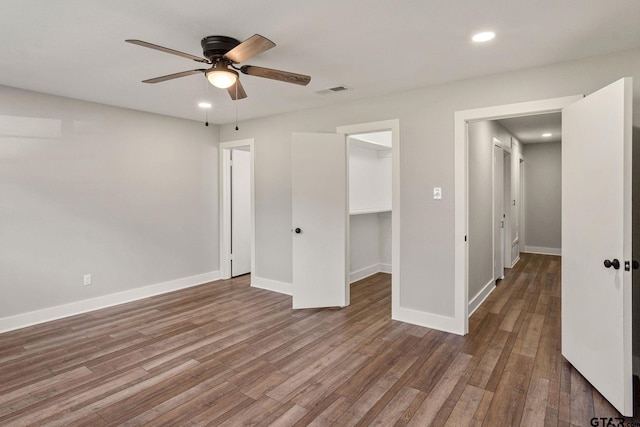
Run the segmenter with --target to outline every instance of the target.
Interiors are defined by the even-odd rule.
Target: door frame
[[[254,171],[254,138],[219,143],[219,183],[220,181],[219,226],[220,241],[219,250],[220,272],[221,279],[227,279],[231,278],[231,181],[231,151],[236,148],[248,147],[250,154],[250,217],[251,229],[250,233],[251,255],[251,270],[250,275],[252,284],[255,276],[255,214]]]
[[[411,323],[417,323],[404,315],[400,306],[400,292],[401,288],[400,275],[400,159],[400,126],[399,119],[392,119],[381,121],[371,122],[352,125],[338,126],[335,131],[345,135],[345,144],[347,143],[347,139],[350,135],[383,131],[391,131],[392,135],[392,237],[391,264],[392,262],[392,291],[391,295],[392,303],[392,310],[391,317],[395,320],[407,321]],[[347,243],[350,236],[347,233]],[[347,283],[347,289],[351,284]]]
[[[454,151],[455,217],[454,288],[455,313],[454,315],[455,333],[466,335],[469,331],[468,258],[468,143],[467,123],[477,121],[494,120],[512,117],[557,112],[584,97],[584,95],[569,96],[495,106],[458,111],[454,113]]]

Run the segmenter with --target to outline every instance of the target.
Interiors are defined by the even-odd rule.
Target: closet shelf
[[[383,208],[378,208],[362,209],[352,210],[348,213],[351,215],[355,215],[368,214],[376,213],[391,212],[391,207],[385,208],[387,207]]]

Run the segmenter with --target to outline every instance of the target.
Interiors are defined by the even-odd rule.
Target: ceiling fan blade
[[[187,76],[199,73],[204,73],[207,69],[196,69],[194,70],[190,70],[171,74],[150,79],[144,80],[141,82],[146,83],[157,83],[173,79]]]
[[[239,79],[238,79],[234,85],[230,86],[227,90],[233,101],[234,100],[243,99],[247,97],[247,95]]]
[[[211,62],[207,59],[172,49],[164,47],[150,43],[139,40],[131,39],[126,39],[125,42],[157,50],[179,56],[199,62],[204,63],[210,64]]]
[[[249,65],[241,66],[241,72],[248,75],[272,79],[289,83],[306,86],[310,82],[311,78],[310,76],[284,71]]]
[[[252,57],[276,46],[274,42],[260,35],[255,34],[232,49],[224,55],[227,58],[235,63],[241,63]]]

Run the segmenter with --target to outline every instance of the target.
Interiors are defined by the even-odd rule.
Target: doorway
[[[539,101],[456,112],[455,117],[455,137],[456,187],[461,197],[456,202],[456,236],[462,234],[467,242],[468,207],[466,202],[468,179],[466,126],[475,120],[489,120],[533,114],[562,111],[562,220],[562,262],[561,331],[562,355],[608,400],[625,416],[632,416],[633,408],[631,334],[632,309],[631,292],[631,180],[632,78],[623,78],[589,95]],[[455,253],[456,275],[456,320],[463,334],[468,332],[468,314],[466,305],[468,273],[465,266],[468,258],[467,246],[457,240]],[[612,318],[592,315],[597,311],[619,314]],[[624,271],[621,263],[614,256],[624,259]]]
[[[391,261],[392,179],[392,131],[381,131],[370,133],[349,135],[347,139],[349,206],[349,266],[349,282],[353,283],[379,272],[391,273]]]
[[[220,184],[220,272],[222,280],[250,273],[252,280],[255,274],[255,233],[254,190],[254,139],[219,143]]]
[[[383,131],[391,131],[391,153],[391,207],[392,211],[391,228],[392,319],[404,320],[399,309],[399,144],[399,120],[384,121],[337,127],[337,133],[292,133],[292,190],[293,304],[293,308],[343,307],[350,304],[349,274],[346,267],[349,263],[349,220],[347,162],[347,138],[351,135],[371,134]],[[332,256],[323,255],[323,263],[318,266],[318,251]]]
[[[382,224],[383,232],[388,229],[388,225],[390,221],[390,235],[381,235],[381,240],[390,239],[390,254],[381,255],[382,262],[380,266],[380,271],[390,272],[392,276],[392,318],[398,320],[406,319],[400,306],[400,177],[400,131],[398,119],[389,120],[336,127],[336,132],[344,134],[348,141],[350,137],[361,135],[360,139],[377,139],[383,135],[388,149],[381,148],[376,155],[381,157],[390,156],[391,177],[390,184],[390,200],[374,208],[377,212],[379,224]],[[352,204],[350,195],[350,211],[358,211],[355,199]],[[347,231],[347,243],[350,239],[350,231]],[[390,260],[390,267],[385,261]],[[345,285],[349,289],[349,282]]]
[[[455,289],[456,313],[455,320],[457,332],[463,335],[468,334],[468,323],[470,311],[469,302],[469,256],[468,231],[472,220],[469,216],[469,199],[472,195],[468,192],[470,184],[468,171],[469,165],[467,136],[469,123],[502,119],[511,117],[558,112],[582,98],[580,95],[492,107],[461,111],[455,113],[455,182],[456,193],[455,214]]]

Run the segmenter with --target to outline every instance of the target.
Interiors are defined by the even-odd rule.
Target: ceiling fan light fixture
[[[224,62],[219,61],[214,64],[212,68],[205,72],[208,81],[214,86],[223,89],[228,88],[235,84],[238,78],[238,73],[234,70],[229,69]]]

